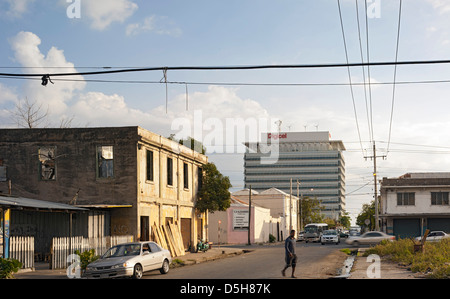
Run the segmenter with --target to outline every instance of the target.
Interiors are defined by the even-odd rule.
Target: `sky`
[[[427,83],[423,81],[450,80],[449,64],[433,65],[401,65],[396,68],[396,84],[393,90],[394,66],[351,67],[349,76],[347,68],[238,70],[176,70],[94,75],[81,75],[53,78],[47,86],[42,86],[40,78],[28,79],[0,76],[0,128],[18,127],[11,112],[26,99],[48,112],[46,127],[59,127],[62,122],[69,120],[72,127],[124,126],[139,126],[164,136],[194,135],[207,145],[209,161],[215,162],[222,173],[230,177],[234,190],[243,189],[243,140],[257,141],[261,132],[277,129],[274,121],[281,120],[281,131],[329,131],[332,139],[342,140],[347,149],[344,155],[346,163],[346,208],[354,222],[363,204],[373,200],[373,161],[363,157],[372,155],[372,140],[376,143],[378,155],[387,157],[377,159],[378,177],[396,177],[408,172],[450,171],[449,82]],[[400,0],[367,0],[367,12],[363,0],[340,0],[346,48],[344,44],[337,0],[224,1],[54,0],[0,0],[0,72],[19,74],[99,71],[119,68],[310,64],[346,63],[345,48],[350,63],[368,62],[367,43],[370,62],[395,62]],[[442,60],[450,59],[450,2],[443,0],[403,0],[402,4],[397,61]],[[236,131],[232,125],[240,122],[248,125]],[[272,84],[307,84],[311,85],[280,86]],[[361,83],[370,81],[370,90]],[[358,35],[357,16],[361,25]]]

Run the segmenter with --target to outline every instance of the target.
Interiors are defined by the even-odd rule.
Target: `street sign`
[[[233,229],[237,230],[242,229],[248,230],[249,216],[249,211],[246,209],[234,209],[233,212]]]

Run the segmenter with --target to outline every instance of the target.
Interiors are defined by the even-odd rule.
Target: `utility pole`
[[[251,245],[251,228],[250,230],[251,224],[251,197],[252,193],[251,184],[249,187],[249,203],[248,220],[248,245]]]
[[[300,183],[298,179],[297,180],[297,225],[298,231],[300,231],[302,226],[301,215],[301,200],[299,196],[299,187]]]
[[[378,231],[380,230],[379,223],[379,205],[378,201],[377,184],[377,172],[376,157],[380,157],[384,159],[387,157],[385,155],[377,156],[376,153],[376,148],[375,141],[373,141],[373,155],[371,156],[367,156],[363,157],[366,159],[368,158],[373,159],[374,165],[373,173],[374,179],[374,192],[375,212],[375,230]]]
[[[290,198],[289,213],[290,221],[289,228],[289,232],[293,229],[292,222],[292,178],[290,178]]]

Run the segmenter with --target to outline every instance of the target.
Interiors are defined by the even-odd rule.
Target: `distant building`
[[[383,178],[381,182],[381,208],[380,212],[381,226],[382,230],[389,234],[404,238],[409,237],[415,237],[423,235],[426,229],[444,231],[450,234],[450,207],[449,203],[450,183],[450,173],[440,172],[442,173],[408,173],[397,178]]]
[[[209,225],[208,234],[208,240],[216,244],[248,244],[249,204],[241,200],[234,196],[231,196],[231,206],[225,211],[217,211],[213,213],[209,213],[208,220]],[[271,216],[269,209],[260,206],[256,204],[252,203],[250,221],[250,243],[258,243],[269,242],[269,236],[273,235],[277,241],[281,241],[279,236],[280,218],[275,218]]]
[[[262,133],[261,142],[246,142],[247,150],[244,156],[245,182],[245,187],[260,191],[273,187],[290,194],[290,179],[292,179],[292,193],[297,195],[297,179],[299,183],[299,197],[304,196],[320,200],[323,207],[322,215],[327,218],[338,219],[345,209],[345,163],[343,155],[345,148],[341,140],[330,140],[330,132],[296,132]],[[272,145],[277,146],[277,152],[269,151]]]
[[[178,224],[181,230],[184,245],[186,249],[192,244],[196,244],[198,238],[206,238],[206,215],[197,213],[195,206],[203,167],[207,162],[207,157],[175,142],[139,127],[129,127],[79,128],[49,129],[0,129],[0,192],[5,194],[9,193],[8,181],[11,181],[12,195],[66,204],[98,211],[97,216],[92,218],[92,230],[79,232],[87,237],[96,237],[106,235],[133,235],[135,240],[150,240],[152,233],[152,224],[160,225],[169,222]],[[27,230],[37,234],[52,234],[57,228],[51,228],[39,219],[33,219],[19,210],[14,210],[11,219],[11,233]],[[36,227],[43,230],[37,232]]]
[[[298,198],[276,188],[271,188],[269,189],[258,192],[252,189],[252,193],[251,198],[252,204],[259,206],[259,207],[269,209],[271,217],[279,219],[278,223],[279,223],[276,234],[272,234],[280,241],[288,236],[291,229],[299,230],[299,217],[298,219],[299,211]],[[245,189],[232,193],[233,197],[238,199],[248,205],[249,199],[249,189]]]

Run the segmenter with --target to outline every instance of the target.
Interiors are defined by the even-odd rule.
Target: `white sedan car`
[[[383,240],[387,240],[391,241],[395,240],[395,236],[384,234],[386,233],[375,231],[370,231],[365,233],[360,236],[350,236],[345,242],[350,245],[356,246],[363,245],[372,245],[380,243]]]
[[[431,242],[436,242],[441,240],[445,238],[450,238],[450,235],[446,233],[443,231],[431,231],[427,236],[426,241]],[[420,237],[416,237],[415,240],[420,242],[422,239],[421,235]]]
[[[321,244],[323,245],[327,243],[332,243],[336,244],[336,245],[340,243],[340,237],[337,231],[335,230],[325,230],[322,235],[321,238]]]
[[[136,279],[140,279],[145,271],[155,270],[159,269],[162,274],[166,274],[169,270],[169,266],[172,260],[169,250],[164,249],[154,242],[133,242],[116,245],[112,247],[99,259],[87,265],[87,267],[84,275],[88,278],[106,278],[127,277],[131,277]]]

